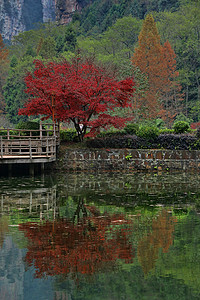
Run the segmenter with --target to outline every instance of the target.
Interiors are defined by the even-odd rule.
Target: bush
[[[161,134],[154,140],[150,140],[139,137],[135,135],[130,135],[120,136],[113,138],[97,138],[86,141],[86,145],[90,148],[116,148],[123,149],[121,148],[138,149],[159,149],[182,150],[196,150],[200,149],[200,141],[195,137],[191,135],[171,134]]]
[[[172,134],[161,134],[157,139],[157,144],[158,148],[170,149],[171,150],[196,150],[200,149],[200,144],[197,139],[197,138],[191,135]]]
[[[138,128],[139,130],[139,125],[135,123],[129,123],[131,124],[127,124],[124,129],[124,130],[126,134],[137,134]]]
[[[159,134],[173,134],[174,133],[174,129],[173,129],[163,128],[165,129],[160,129],[159,132]]]
[[[180,113],[180,114],[176,116],[175,121],[175,123],[181,121],[182,121],[186,122],[190,124],[192,121],[193,123],[193,120],[187,117],[182,113]]]
[[[39,132],[40,126],[40,124],[36,122],[30,121],[25,121],[27,122],[20,121],[16,126],[15,128],[18,129],[27,130],[27,131],[28,132],[24,132],[23,135],[28,136],[30,136],[30,132],[31,131],[34,130],[39,130],[37,131],[33,131],[32,134],[34,136],[39,136],[40,134],[40,130]],[[30,130],[29,132],[28,129],[29,130]]]
[[[7,130],[1,130],[0,132],[0,136],[6,136],[7,134]]]
[[[200,122],[195,122],[190,124],[191,129],[195,130],[196,128],[197,130],[199,126],[200,128]]]
[[[196,134],[197,139],[200,139],[200,127],[197,127]]]
[[[160,118],[158,119],[156,119],[155,122],[156,127],[160,129],[164,129],[165,127],[165,122]]]
[[[39,130],[40,128],[40,124],[36,122],[30,121],[24,122],[20,121],[16,126],[15,128],[17,129],[32,130]]]
[[[76,130],[72,129],[68,129],[66,130],[60,130],[60,137],[61,141],[70,142],[72,142],[76,140],[77,138],[77,134]]]
[[[134,135],[130,135],[125,136],[118,136],[110,138],[97,138],[86,141],[86,143],[87,147],[92,148],[119,148],[117,149],[124,148],[138,148],[139,146],[138,141],[138,137]]]
[[[159,134],[159,131],[157,127],[155,126],[149,126],[145,125],[140,127],[139,128],[137,132],[137,135],[142,138],[149,140],[153,140],[157,138]]]
[[[173,126],[174,132],[178,134],[187,132],[189,130],[190,126],[188,122],[184,121],[179,121],[175,122]]]
[[[115,137],[120,135],[124,135],[124,131],[116,130],[111,129],[111,130],[104,131],[98,134],[97,137],[100,138]]]

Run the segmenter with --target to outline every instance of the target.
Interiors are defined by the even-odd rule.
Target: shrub
[[[183,150],[196,150],[200,149],[200,141],[195,137],[191,135],[171,134],[161,134],[154,140],[150,140],[138,137],[139,136],[133,135],[120,136],[113,138],[97,138],[89,140],[86,143],[87,146],[93,148],[115,148],[144,149],[158,149]]]
[[[163,128],[165,129],[160,129],[159,132],[159,134],[173,134],[174,133],[174,129],[173,129]]]
[[[6,136],[7,134],[7,130],[1,130],[0,132],[0,136]]]
[[[129,123],[131,124],[127,124],[124,128],[125,133],[128,134],[137,134],[138,128],[139,130],[139,125],[135,123]]]
[[[197,139],[200,139],[200,127],[198,127],[196,131],[196,135]]]
[[[191,123],[190,125],[191,129],[198,129],[199,126],[200,128],[200,122],[194,122],[196,123]]]
[[[90,140],[86,141],[86,143],[87,147],[92,148],[114,148],[121,149],[125,148],[134,149],[144,149],[151,148],[152,144],[153,146],[153,148],[156,148],[154,144],[153,145],[151,141],[145,140],[135,135],[123,135],[125,136],[120,136],[110,139],[112,138],[97,138]]]
[[[137,135],[142,138],[149,140],[153,140],[157,138],[159,134],[159,131],[157,127],[155,126],[149,126],[145,125],[140,127],[139,128],[137,132]]]
[[[180,133],[184,133],[188,131],[190,127],[188,122],[184,121],[179,121],[175,122],[173,126],[174,130],[174,132],[178,134]]]
[[[124,135],[124,131],[120,130],[112,129],[104,131],[103,131],[97,135],[98,138],[102,138],[113,137],[121,135]]]
[[[165,122],[160,118],[159,118],[155,120],[156,127],[160,129],[164,129],[165,127]]]
[[[28,136],[30,136],[30,132],[31,131],[33,130],[37,130],[39,131],[35,131],[31,133],[33,134],[31,135],[38,136],[40,135],[39,128],[40,130],[40,124],[36,122],[30,121],[25,121],[27,122],[20,121],[16,126],[15,128],[18,129],[27,130],[27,131],[28,132],[24,132],[23,135]],[[28,129],[29,130],[30,130],[29,132]]]
[[[157,139],[157,143],[159,146],[161,148],[173,150],[197,150],[200,148],[200,144],[197,139],[197,138],[191,135],[172,134],[161,134]]]
[[[183,121],[189,123],[190,124],[193,120],[187,117],[182,113],[181,113],[177,115],[175,119],[175,122]]]
[[[77,133],[76,130],[72,129],[69,129],[65,130],[60,130],[60,137],[61,141],[70,142],[75,141],[77,137]]]
[[[24,122],[20,121],[16,126],[15,128],[17,129],[32,130],[39,130],[40,126],[39,123],[31,121]]]

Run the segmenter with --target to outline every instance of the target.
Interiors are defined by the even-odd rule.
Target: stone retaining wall
[[[67,149],[64,156],[58,161],[58,164],[62,164],[62,169],[74,171],[89,170],[93,171],[100,170],[121,170],[125,171],[138,170],[156,170],[160,171],[165,170],[200,170],[200,150],[194,150],[190,151],[186,150],[159,150],[147,149],[143,150],[129,149]]]

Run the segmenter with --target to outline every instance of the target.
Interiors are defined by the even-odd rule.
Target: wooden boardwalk
[[[59,145],[60,140],[59,135],[59,126],[54,123],[47,127],[41,124],[39,130],[32,130],[10,129],[0,129],[0,165],[11,164],[24,164],[22,163],[31,164],[37,163],[41,164],[56,161],[56,152]]]

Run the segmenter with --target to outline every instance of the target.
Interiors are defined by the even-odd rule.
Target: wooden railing
[[[59,129],[58,125],[54,124],[48,124],[46,128],[44,128],[44,124],[41,125],[39,130],[33,130],[11,129],[0,129],[0,159],[16,156],[21,157],[23,156],[31,158],[36,157],[56,157],[56,146],[58,146],[60,141],[59,133]]]

